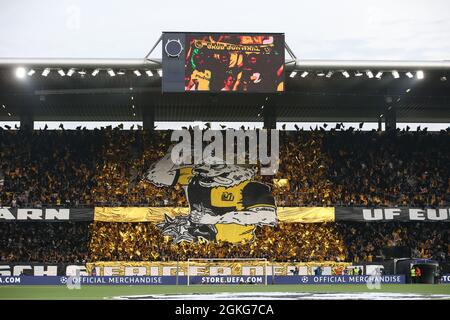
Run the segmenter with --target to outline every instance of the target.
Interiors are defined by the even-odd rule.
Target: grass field
[[[106,299],[119,296],[138,295],[169,294],[208,293],[231,292],[287,292],[330,293],[379,292],[422,294],[441,294],[450,295],[450,285],[428,285],[422,284],[410,285],[412,284],[402,285],[396,284],[390,285],[386,284],[381,286],[379,290],[369,290],[366,285],[270,285],[266,286],[262,285],[222,285],[174,286],[163,286],[159,285],[149,286],[82,286],[81,289],[73,289],[71,290],[64,286],[0,286],[0,299],[99,299]]]

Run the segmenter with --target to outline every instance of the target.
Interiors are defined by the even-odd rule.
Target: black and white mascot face
[[[210,188],[222,186],[226,187],[230,187],[235,186],[245,181],[253,179],[256,173],[256,169],[251,167],[246,167],[237,165],[221,164],[203,164],[194,166],[193,171],[193,175],[197,177],[199,184],[203,187],[210,187]]]

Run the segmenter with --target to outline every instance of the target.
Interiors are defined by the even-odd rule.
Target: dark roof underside
[[[397,122],[450,122],[450,75],[448,71],[426,71],[424,80],[410,79],[403,74],[400,79],[395,79],[389,74],[384,75],[381,80],[369,79],[365,76],[345,78],[340,74],[335,74],[331,78],[321,77],[311,74],[304,78],[298,76],[291,78],[286,73],[286,93],[270,96],[267,102],[264,94],[211,94],[203,93],[161,94],[161,79],[155,72],[155,76],[149,77],[144,74],[138,78],[129,69],[125,75],[110,76],[104,72],[92,77],[89,69],[83,78],[77,73],[70,77],[62,77],[54,70],[46,78],[40,75],[41,70],[37,70],[36,74],[21,80],[15,77],[12,69],[0,69],[0,105],[4,104],[7,108],[0,108],[0,121],[19,120],[22,110],[32,110],[35,121],[138,121],[142,119],[143,109],[155,105],[155,121],[262,121],[262,107],[271,104],[276,107],[277,121],[376,121],[380,114],[383,114],[388,106],[393,106],[397,111]],[[134,102],[135,110],[130,107]],[[443,81],[444,75],[449,81]]]

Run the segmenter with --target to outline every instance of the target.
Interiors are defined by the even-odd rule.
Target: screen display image
[[[284,92],[284,34],[257,35],[221,34],[186,34],[185,45],[185,91],[199,91],[222,92],[230,91],[239,92]]]

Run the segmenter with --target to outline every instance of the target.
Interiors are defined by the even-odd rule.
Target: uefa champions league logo
[[[381,289],[381,270],[378,268],[376,268],[370,275],[367,279],[366,284],[367,288],[371,290],[377,290]]]
[[[81,289],[81,283],[80,270],[77,269],[76,272],[75,276],[66,277],[62,277],[61,279],[61,283],[65,283],[67,287],[69,290],[76,289]]]

